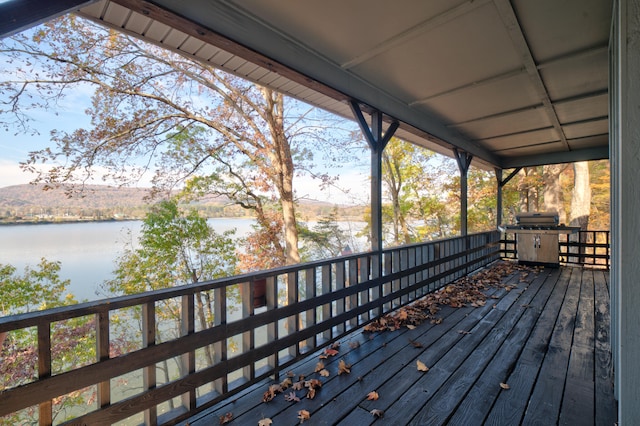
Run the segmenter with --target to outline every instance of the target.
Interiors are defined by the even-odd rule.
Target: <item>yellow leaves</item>
[[[350,374],[351,364],[347,364],[344,360],[341,359],[339,363],[338,370],[338,375],[346,374]]]
[[[418,360],[417,359],[416,365],[417,363],[417,370],[420,371],[425,372],[429,371],[429,369],[422,361]]]
[[[310,415],[309,411],[305,410],[302,410],[298,411],[298,419],[300,420],[300,424],[302,424],[305,420],[309,420],[310,419]]]
[[[258,426],[268,426],[272,425],[273,421],[269,418],[263,418],[258,422]]]
[[[371,400],[373,401],[378,400],[379,396],[379,394],[375,391],[371,391],[367,396],[367,400]]]

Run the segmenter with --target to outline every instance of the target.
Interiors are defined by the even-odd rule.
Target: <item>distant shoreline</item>
[[[124,218],[88,219],[51,220],[31,220],[9,221],[0,221],[0,226],[36,225],[74,224],[87,223],[121,222],[144,221],[143,217],[139,218]],[[255,219],[250,216],[219,216],[217,217],[207,217],[207,219]]]

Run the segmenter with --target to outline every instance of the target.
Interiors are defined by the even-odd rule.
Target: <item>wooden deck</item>
[[[565,267],[559,269],[545,269],[522,280],[519,273],[504,280],[515,288],[491,288],[487,304],[481,307],[443,308],[439,315],[444,318],[441,324],[424,323],[416,328],[374,333],[356,332],[341,341],[338,354],[323,360],[330,375],[325,378],[314,372],[321,353],[314,353],[290,369],[296,376],[305,374],[306,380],[318,378],[323,382],[314,399],[307,399],[303,390],[294,392],[301,401],[287,401],[284,395],[290,395],[291,388],[268,402],[262,402],[263,395],[276,381],[264,381],[190,419],[186,424],[196,426],[220,424],[220,418],[229,415],[231,425],[257,425],[262,418],[270,418],[275,426],[300,424],[299,411],[308,410],[310,418],[303,423],[310,425],[367,425],[373,423],[395,425],[514,425],[521,424],[614,425],[616,421],[616,405],[613,394],[609,332],[609,310],[608,271]],[[340,359],[351,366],[349,374],[337,375]],[[416,367],[418,359],[430,368],[428,372],[420,372]],[[378,400],[366,399],[371,390],[378,393]],[[382,418],[374,417],[371,410],[383,410]]]

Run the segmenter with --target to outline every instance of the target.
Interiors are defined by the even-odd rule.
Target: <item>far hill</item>
[[[63,188],[44,190],[44,185],[31,185],[27,184],[0,188],[0,221],[5,223],[26,222],[48,222],[89,220],[132,219],[143,218],[147,210],[154,200],[149,199],[150,188],[122,188],[103,185],[86,185],[81,193],[69,197]],[[248,211],[229,203],[229,200],[223,197],[210,196],[192,204],[209,217],[235,217],[248,215]],[[306,220],[329,214],[335,205],[324,202],[302,200],[298,210]],[[350,207],[339,206],[340,214],[362,218],[362,207]]]

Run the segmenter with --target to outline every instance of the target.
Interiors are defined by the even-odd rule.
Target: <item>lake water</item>
[[[27,264],[34,268],[43,257],[50,261],[61,261],[60,278],[72,280],[68,289],[79,300],[93,300],[106,297],[98,292],[100,285],[112,276],[116,259],[123,251],[129,241],[137,241],[142,225],[142,221],[125,221],[121,222],[95,222],[60,224],[43,224],[0,226],[0,264],[12,264],[21,274]],[[218,232],[236,228],[236,237],[246,235],[255,221],[251,219],[223,218],[209,219],[209,224]]]

